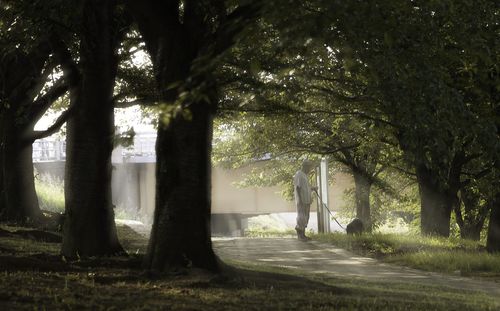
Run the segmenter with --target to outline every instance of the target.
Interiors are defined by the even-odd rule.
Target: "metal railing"
[[[38,140],[33,143],[33,161],[36,162],[57,161],[61,161],[65,160],[66,156],[66,142],[57,140],[49,140],[41,139],[43,140]]]
[[[33,161],[36,162],[64,161],[66,158],[66,143],[64,140],[44,139],[33,142]],[[121,157],[129,159],[136,157],[155,157],[156,133],[140,133],[135,135],[133,145],[120,148],[121,153]]]

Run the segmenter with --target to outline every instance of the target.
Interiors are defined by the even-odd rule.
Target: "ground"
[[[0,310],[68,310],[75,309],[112,310],[116,309],[135,310],[317,310],[496,310],[500,307],[496,283],[470,280],[466,278],[430,274],[378,263],[374,260],[354,255],[320,242],[306,243],[289,238],[275,239],[214,239],[214,247],[224,264],[224,274],[214,275],[193,269],[187,274],[158,275],[145,272],[140,267],[141,260],[147,241],[145,231],[134,225],[121,223],[118,228],[121,241],[131,255],[127,257],[97,259],[91,258],[69,263],[58,257],[59,245],[54,236],[41,233],[28,234],[14,227],[1,226],[0,237]],[[471,291],[469,285],[454,286],[465,281],[481,284],[476,291]],[[42,242],[45,238],[51,242]]]

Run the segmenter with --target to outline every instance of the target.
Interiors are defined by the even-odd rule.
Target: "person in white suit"
[[[296,172],[293,179],[294,190],[294,194],[297,212],[297,219],[296,217],[297,224],[295,228],[297,233],[298,240],[306,241],[310,239],[305,235],[305,231],[308,224],[310,211],[310,206],[312,202],[312,191],[318,188],[316,187],[311,187],[309,180],[308,175],[312,170],[315,166],[314,163],[306,159],[303,161],[301,169]]]

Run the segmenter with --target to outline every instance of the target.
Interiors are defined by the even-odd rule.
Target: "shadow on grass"
[[[44,308],[48,310],[71,309],[93,309],[156,310],[163,309],[196,310],[330,310],[338,309],[373,310],[444,310],[455,309],[471,310],[494,309],[498,307],[482,295],[476,296],[458,291],[448,291],[435,288],[413,287],[407,285],[391,286],[381,283],[368,284],[364,281],[335,278],[326,279],[306,277],[293,271],[265,270],[270,268],[234,263],[221,263],[222,271],[219,275],[191,268],[187,274],[161,274],[144,271],[141,267],[143,253],[126,257],[87,258],[74,262],[65,262],[59,255],[59,244],[40,242],[23,236],[6,234],[0,238],[0,309],[5,310]],[[139,249],[146,250],[147,238],[136,232],[129,226],[121,225],[118,229],[121,242],[127,250]]]

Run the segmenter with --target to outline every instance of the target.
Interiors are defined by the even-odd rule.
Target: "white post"
[[[324,221],[324,216],[323,209],[321,201],[321,180],[322,182],[321,174],[321,170],[318,166],[316,169],[316,184],[318,188],[318,191],[319,197],[316,197],[317,209],[317,219],[318,233],[324,233],[324,229],[323,225]]]
[[[324,156],[321,160],[320,169],[320,174],[321,182],[319,186],[321,187],[321,199],[323,204],[321,206],[323,217],[323,221],[322,225],[325,233],[330,233],[330,217],[328,209],[329,209],[328,183],[328,161]]]

